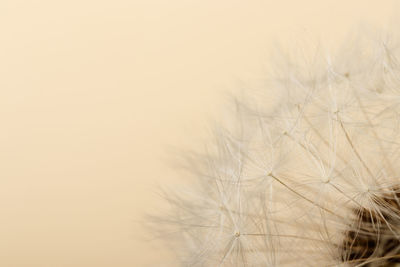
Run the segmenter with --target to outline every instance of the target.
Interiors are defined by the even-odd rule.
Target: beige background
[[[191,147],[207,135],[207,121],[219,115],[225,102],[222,92],[228,91],[244,84],[251,85],[261,78],[269,49],[276,39],[285,45],[298,37],[335,43],[361,22],[383,28],[396,13],[395,1],[278,1],[256,0],[112,0],[73,0],[65,1],[43,0],[1,0],[0,5],[0,266],[54,267],[149,266],[165,262],[169,257],[152,244],[142,241],[146,234],[137,222],[143,213],[155,211],[163,205],[156,193],[156,186],[177,183],[176,174],[165,162],[170,147]],[[171,263],[162,266],[175,266]]]

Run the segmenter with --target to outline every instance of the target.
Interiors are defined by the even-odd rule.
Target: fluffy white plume
[[[379,41],[348,48],[334,56],[328,56],[322,52],[316,52],[311,63],[292,62],[284,72],[277,71],[270,87],[265,89],[278,100],[271,109],[268,98],[258,98],[253,101],[239,101],[235,130],[216,129],[215,146],[206,155],[191,158],[189,168],[198,179],[191,189],[173,196],[167,194],[175,212],[165,220],[175,234],[168,235],[171,246],[179,253],[183,266],[389,266],[400,262],[400,80],[399,50],[396,45],[388,41]]]

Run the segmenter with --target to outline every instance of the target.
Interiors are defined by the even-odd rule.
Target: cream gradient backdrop
[[[379,27],[384,26],[396,13],[395,1],[329,1],[205,0],[66,0],[0,0],[0,266],[53,267],[75,266],[80,267],[176,266],[164,263],[169,257],[154,245],[143,241],[144,231],[137,222],[143,213],[163,206],[156,194],[156,185],[178,183],[174,170],[166,164],[169,146],[191,148],[207,135],[207,121],[218,116],[225,101],[222,93],[238,86],[239,80],[250,85],[261,77],[269,49],[276,39],[286,42],[297,35],[333,42],[343,37],[345,32],[363,22]]]

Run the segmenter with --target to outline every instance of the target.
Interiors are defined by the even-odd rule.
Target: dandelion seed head
[[[363,40],[360,44],[349,45],[335,54],[327,54],[320,48],[305,62],[285,61],[285,71],[274,70],[275,77],[266,91],[279,94],[277,104],[265,106],[269,99],[259,98],[255,101],[240,99],[235,102],[237,113],[232,120],[236,126],[228,130],[222,126],[216,131],[214,144],[208,153],[190,160],[188,166],[196,180],[192,188],[168,198],[175,208],[167,223],[176,235],[168,240],[180,254],[182,266],[393,266],[400,263],[400,69],[398,48],[394,42]]]

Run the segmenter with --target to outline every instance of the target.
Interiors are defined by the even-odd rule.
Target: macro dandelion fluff
[[[170,230],[169,243],[179,253],[182,266],[394,266],[400,262],[400,66],[397,58],[399,50],[392,41],[373,41],[348,48],[334,56],[318,51],[309,63],[291,62],[283,72],[276,71],[266,91],[280,95],[274,106],[267,106],[268,98],[258,98],[254,101],[238,100],[235,120],[236,126],[229,130],[221,126],[215,132],[215,145],[206,154],[188,158],[187,167],[196,178],[196,182],[188,190],[172,195],[168,193],[167,198],[174,208],[174,213],[164,218],[164,224]]]

